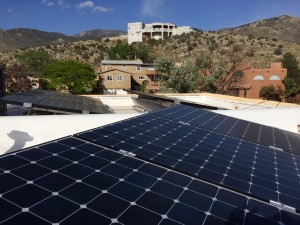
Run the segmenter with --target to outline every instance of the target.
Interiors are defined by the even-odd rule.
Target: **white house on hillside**
[[[191,26],[184,26],[178,27],[174,24],[168,23],[164,23],[158,22],[149,24],[145,24],[141,22],[136,22],[134,23],[128,23],[128,43],[130,44],[134,42],[144,42],[151,38],[153,38],[157,40],[174,35],[179,35],[183,33],[189,33],[193,31],[190,27]]]

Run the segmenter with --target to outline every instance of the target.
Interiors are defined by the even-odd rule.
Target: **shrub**
[[[277,55],[282,55],[282,49],[278,47],[274,50],[274,54]]]
[[[283,91],[279,88],[276,89],[273,85],[268,85],[270,86],[264,86],[260,89],[259,96],[261,98],[268,100],[278,101],[282,101],[282,97],[281,96],[283,95]]]

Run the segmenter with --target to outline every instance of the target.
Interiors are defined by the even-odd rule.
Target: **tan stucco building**
[[[122,91],[127,89],[136,90],[141,90],[142,85],[146,80],[145,91],[148,92],[157,92],[160,88],[160,84],[161,76],[157,74],[153,63],[144,63],[140,60],[102,60],[100,67],[97,68],[98,74],[98,79],[102,80],[103,92],[105,94],[119,94],[124,92]],[[245,65],[239,70],[242,77],[240,83],[232,90],[231,95],[235,96],[255,99],[259,99],[259,95],[260,89],[264,86],[272,85],[277,88],[285,89],[282,80],[287,76],[287,69],[283,68],[280,62],[274,62],[267,68],[261,69],[251,68],[250,65]]]
[[[98,80],[102,79],[103,89],[103,94],[111,94],[118,93],[122,92],[122,89],[133,89],[139,90],[145,80],[147,84],[146,90],[152,92],[158,91],[160,87],[160,76],[157,75],[153,64],[149,63],[144,63],[140,60],[102,60],[100,68],[97,69],[98,73]]]

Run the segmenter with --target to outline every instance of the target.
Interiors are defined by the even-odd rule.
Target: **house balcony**
[[[150,28],[146,29],[143,29],[142,32],[173,32],[173,29],[165,28]]]

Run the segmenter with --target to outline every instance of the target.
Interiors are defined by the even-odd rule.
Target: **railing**
[[[145,31],[149,32],[156,31],[163,31],[172,32],[173,30],[174,29],[164,28],[145,28],[143,29],[144,33]]]

